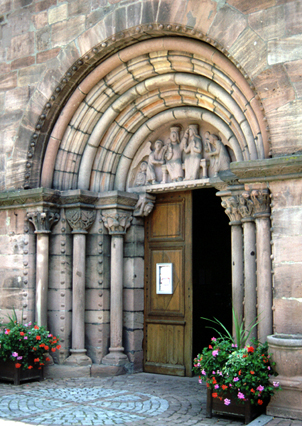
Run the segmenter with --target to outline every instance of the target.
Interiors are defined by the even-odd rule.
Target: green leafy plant
[[[194,365],[193,369],[194,373],[199,375],[199,382],[205,381],[207,386],[212,392],[212,397],[222,399],[225,405],[230,405],[232,401],[241,402],[250,400],[252,404],[262,405],[270,396],[280,389],[278,382],[272,381],[272,378],[277,375],[273,368],[275,364],[268,353],[268,347],[267,342],[263,344],[252,338],[252,345],[247,345],[252,330],[258,323],[254,323],[249,331],[245,331],[240,321],[234,322],[236,331],[236,343],[232,336],[222,323],[215,318],[209,321],[221,326],[225,333],[223,334],[211,326],[218,334],[218,338],[213,337],[209,346],[204,348],[201,353],[194,360]],[[234,311],[233,309],[233,317],[236,317]]]
[[[30,323],[26,324],[21,324],[17,322],[17,318],[15,312],[13,312],[13,316],[9,317],[9,321],[0,334],[0,360],[5,361],[12,360],[15,364],[16,368],[29,369],[35,367],[40,368],[44,365],[45,361],[49,361],[49,358],[43,356],[49,352],[54,352],[61,347],[58,343],[59,341],[58,337],[54,336],[47,331],[45,327]]]

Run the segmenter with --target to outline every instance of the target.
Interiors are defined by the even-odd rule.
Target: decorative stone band
[[[36,211],[32,212],[28,212],[27,215],[27,219],[33,224],[35,229],[35,233],[48,233],[52,232],[50,230],[53,225],[57,222],[58,222],[60,217],[59,213],[50,211]]]
[[[108,209],[102,214],[102,218],[104,225],[108,230],[110,235],[121,235],[125,234],[127,230],[130,226],[133,219],[131,212],[117,209]]]
[[[69,224],[73,230],[72,233],[87,233],[88,230],[92,225],[95,219],[96,215],[96,211],[94,210],[89,210],[78,207],[79,208],[67,209],[66,212],[66,217]]]

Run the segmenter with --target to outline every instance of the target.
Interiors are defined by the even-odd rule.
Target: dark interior
[[[217,191],[212,188],[207,188],[193,191],[193,301],[193,358],[201,351],[203,347],[209,345],[211,337],[218,336],[216,332],[205,327],[214,325],[207,321],[200,319],[201,316],[211,319],[215,317],[224,324],[227,329],[231,332],[232,324],[231,283],[231,229],[229,225],[229,220],[221,204],[221,198],[215,195]]]

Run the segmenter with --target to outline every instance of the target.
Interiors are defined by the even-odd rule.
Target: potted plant
[[[271,395],[280,388],[278,383],[271,379],[278,374],[273,369],[274,364],[268,352],[268,346],[266,341],[263,345],[255,340],[251,345],[247,344],[250,333],[245,333],[242,326],[236,326],[237,333],[237,343],[221,323],[216,318],[213,322],[222,326],[227,334],[223,335],[219,333],[217,338],[213,337],[209,346],[204,348],[201,354],[198,354],[194,361],[193,371],[198,374],[200,383],[205,380],[207,388],[207,416],[212,417],[212,410],[245,416],[245,423],[249,423],[253,418],[265,411],[265,408],[269,401]]]
[[[43,367],[45,362],[49,361],[47,354],[55,351],[61,347],[58,343],[59,339],[47,331],[45,327],[30,323],[26,324],[22,324],[17,322],[16,314],[13,318],[10,318],[10,322],[4,326],[0,334],[0,379],[11,381],[15,384],[20,384],[20,380],[43,379]]]

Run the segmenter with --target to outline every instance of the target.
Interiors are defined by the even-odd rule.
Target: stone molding
[[[72,233],[86,233],[92,225],[93,224],[96,217],[96,211],[94,210],[89,210],[79,207],[75,208],[66,210],[66,218],[69,224],[73,230]]]
[[[50,231],[52,226],[59,221],[60,217],[59,213],[50,211],[34,211],[32,212],[28,212],[27,215],[27,219],[33,224],[35,229],[35,233],[49,233],[52,231]]]

